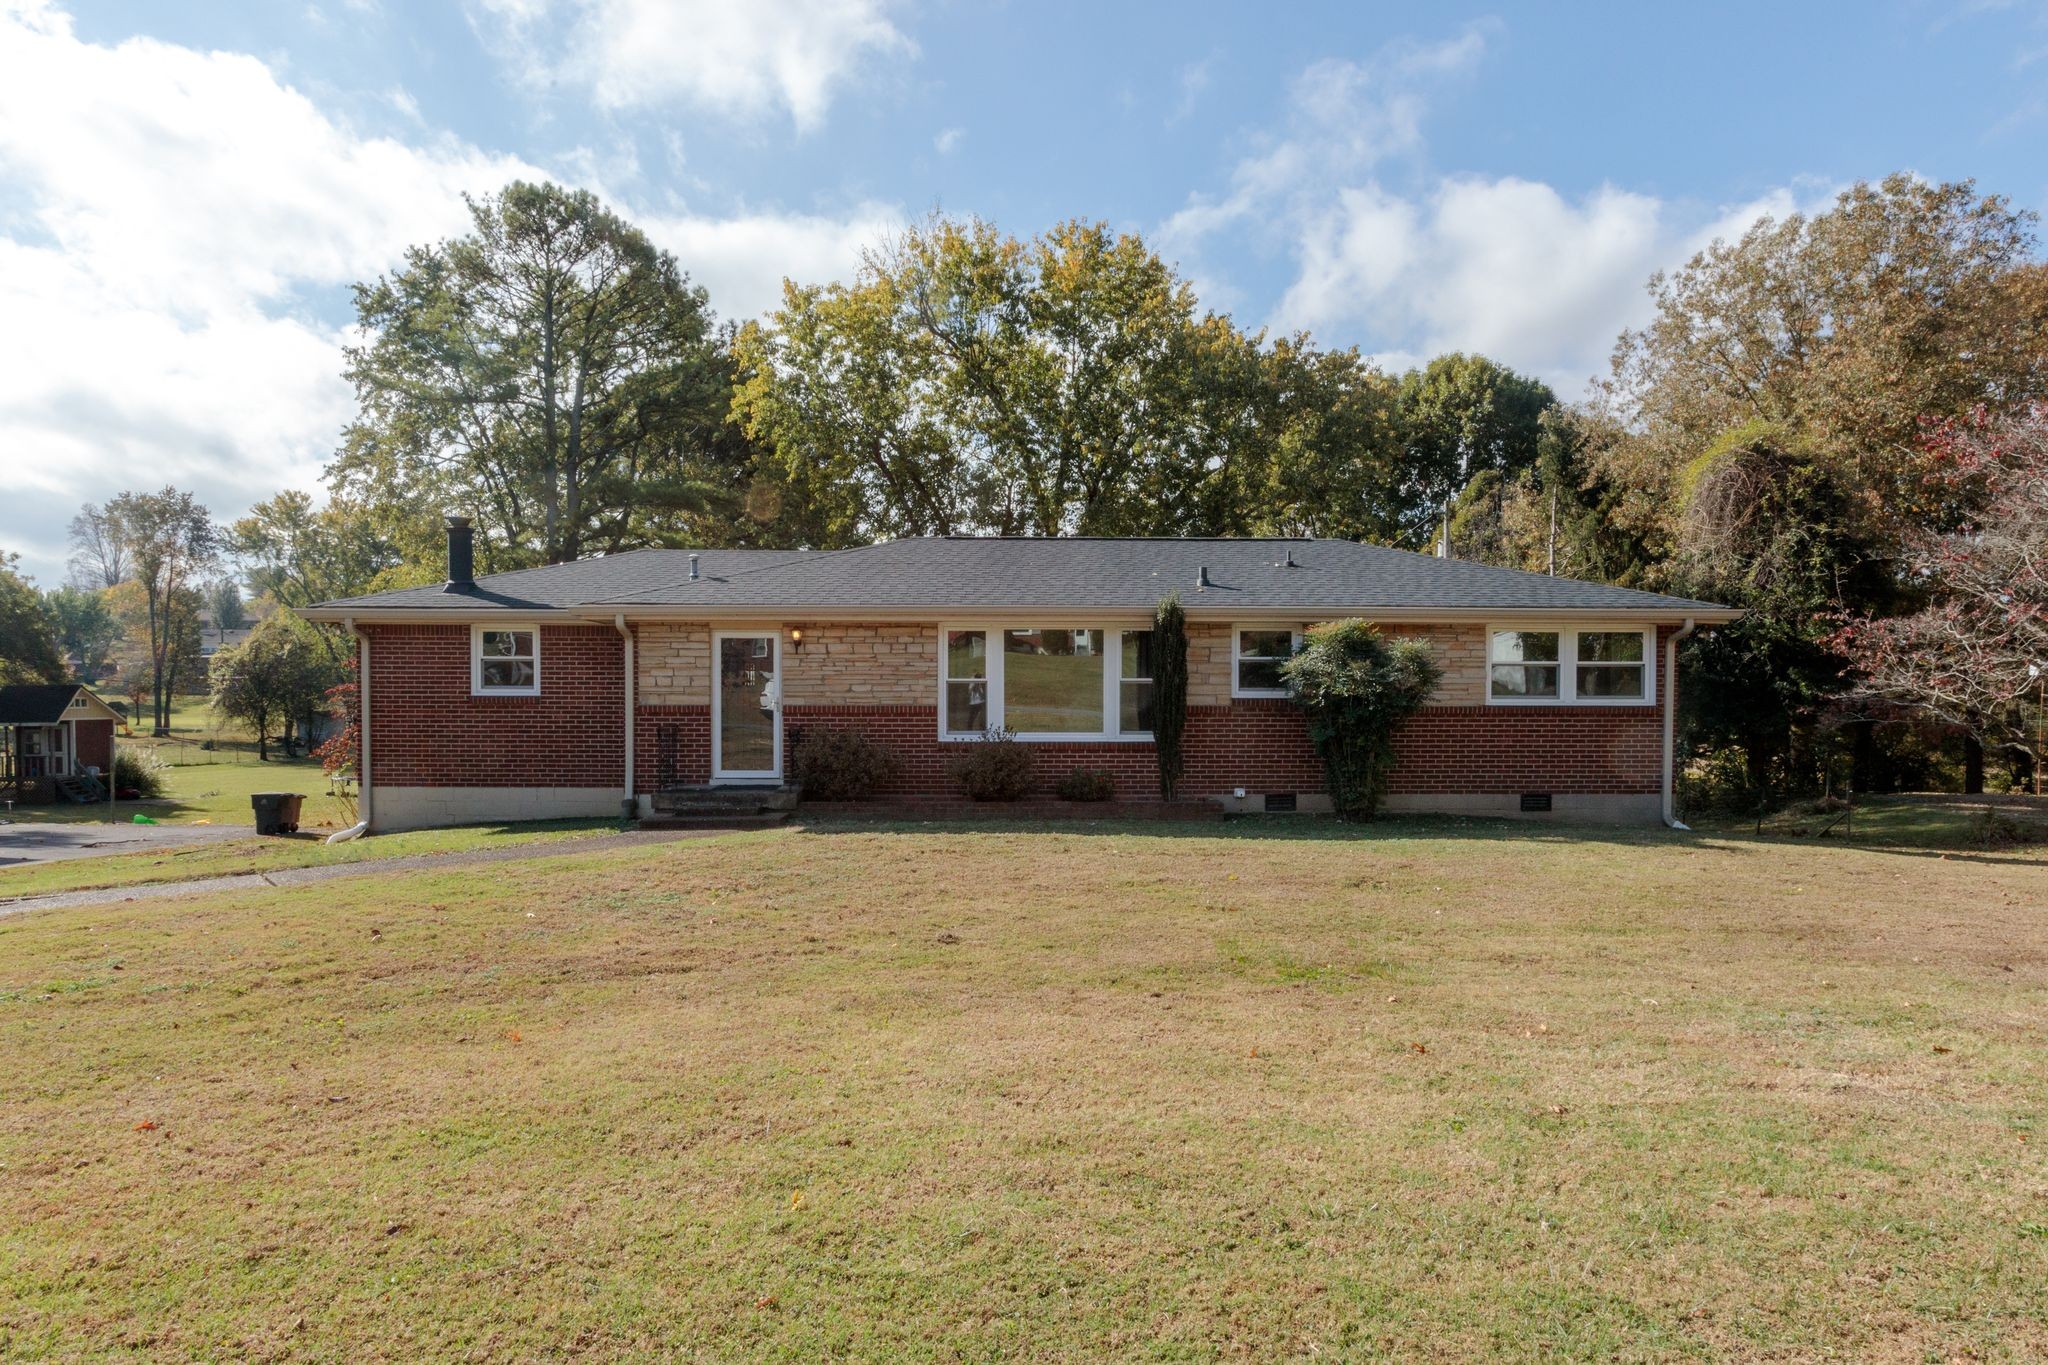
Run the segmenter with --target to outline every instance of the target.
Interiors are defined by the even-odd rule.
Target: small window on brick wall
[[[540,691],[540,660],[537,628],[530,626],[478,626],[472,629],[472,690],[474,695],[538,695]]]
[[[1239,627],[1234,630],[1233,657],[1233,696],[1246,698],[1287,696],[1288,692],[1280,669],[1300,647],[1300,633],[1287,628],[1257,628]]]

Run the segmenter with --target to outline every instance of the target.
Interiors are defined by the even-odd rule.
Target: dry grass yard
[[[274,892],[33,913],[0,921],[0,1354],[12,1358],[435,1360],[1557,1359],[2020,1360],[2048,1356],[2048,866],[2040,847],[1939,853],[1721,835],[1694,839],[1408,822],[1352,833],[1316,823],[1111,832],[825,827]]]

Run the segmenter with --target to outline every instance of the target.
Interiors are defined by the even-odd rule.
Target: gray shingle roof
[[[55,723],[65,718],[71,700],[80,690],[79,683],[57,684],[15,684],[0,686],[0,725],[30,725]]]
[[[473,594],[445,593],[438,587],[383,593],[328,607],[452,610],[481,605],[516,609],[755,608],[778,611],[931,608],[939,611],[1014,608],[1149,610],[1170,590],[1192,609],[1260,611],[1494,610],[1530,613],[1667,612],[1675,616],[1727,610],[1714,604],[1340,540],[1016,538],[930,537],[831,552],[703,551],[698,581],[689,580],[686,551],[648,551],[482,578]],[[1206,567],[1210,586],[1197,589],[1198,574]]]
[[[568,609],[689,579],[689,550],[645,549],[574,562],[480,576],[475,589],[466,593],[447,592],[441,584],[394,590],[319,604],[323,607],[469,611],[481,606],[519,610]],[[781,563],[813,552],[776,550],[761,551],[707,550],[697,552],[702,574],[730,574]]]

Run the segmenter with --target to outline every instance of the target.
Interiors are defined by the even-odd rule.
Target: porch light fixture
[[[804,631],[800,628],[793,628],[790,632],[790,639],[793,650],[798,654],[802,654],[804,639]]]

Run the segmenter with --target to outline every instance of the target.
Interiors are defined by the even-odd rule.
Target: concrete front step
[[[780,811],[681,813],[671,814],[659,813],[638,821],[638,828],[647,830],[732,829],[736,830],[773,827],[788,822],[791,811]]]
[[[771,813],[786,813],[795,807],[800,797],[800,789],[794,786],[698,786],[670,788],[654,793],[650,801],[657,816],[715,817]]]

